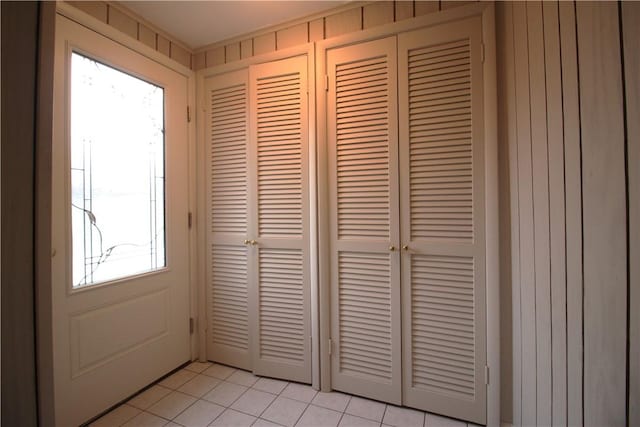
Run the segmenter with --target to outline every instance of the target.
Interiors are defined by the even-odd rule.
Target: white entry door
[[[56,425],[71,426],[85,422],[190,359],[188,240],[188,144],[185,112],[187,103],[187,77],[59,15],[56,25],[56,43],[52,200],[53,355]]]

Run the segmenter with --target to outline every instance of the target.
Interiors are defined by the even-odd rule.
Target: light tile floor
[[[310,386],[254,376],[248,372],[217,364],[194,362],[137,395],[91,424],[96,427],[169,426],[179,427],[232,426],[275,426],[346,427],[350,426],[447,427],[468,427],[466,423],[407,408],[399,407],[338,392],[323,393],[314,391]]]

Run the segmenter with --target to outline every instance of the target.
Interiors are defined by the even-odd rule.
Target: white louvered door
[[[249,346],[248,299],[248,285],[251,267],[249,260],[248,248],[245,243],[249,230],[247,177],[248,173],[247,161],[249,106],[248,70],[244,69],[210,78],[205,81],[205,136],[207,144],[206,182],[207,192],[207,323],[207,356],[210,360],[251,370],[252,364]]]
[[[483,85],[481,50],[481,17],[474,18],[398,35],[399,88],[401,199],[403,249],[402,263],[403,349],[403,398],[406,405],[483,424],[486,419],[486,390],[484,369],[486,357],[484,194]]]
[[[309,243],[309,194],[308,155],[309,143],[307,77],[307,56],[300,56],[250,67],[250,91],[252,103],[250,114],[250,209],[256,220],[250,222],[250,235],[254,241],[250,249],[255,268],[250,281],[252,288],[249,295],[250,307],[251,342],[253,369],[256,374],[304,382],[311,382]]]
[[[328,50],[327,55],[327,72],[329,80],[327,99],[327,128],[329,167],[331,269],[332,353],[332,388],[376,399],[401,404],[400,284],[397,135],[396,38],[391,38]]]

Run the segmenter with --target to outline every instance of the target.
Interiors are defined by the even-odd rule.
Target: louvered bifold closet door
[[[309,242],[309,180],[308,173],[309,125],[307,83],[307,56],[301,56],[288,59],[250,66],[250,91],[252,103],[250,115],[250,174],[251,210],[258,220],[251,222],[250,236],[255,236],[251,250],[256,263],[256,269],[251,279],[250,308],[253,369],[256,374],[303,382],[311,382]]]
[[[327,50],[328,91],[327,96],[327,140],[329,158],[331,289],[332,388],[398,404],[401,400],[399,253],[399,213],[398,209],[396,39],[390,38]]]
[[[399,35],[398,43],[399,79],[401,199],[403,253],[402,262],[403,324],[403,397],[406,405],[482,424],[486,422],[485,255],[483,104],[483,84],[481,50],[481,19],[477,17]]]
[[[205,80],[205,118],[207,211],[207,323],[207,356],[209,360],[251,370],[251,354],[249,348],[248,301],[249,255],[245,241],[248,231],[247,157],[249,112],[248,107],[248,69],[211,77]]]

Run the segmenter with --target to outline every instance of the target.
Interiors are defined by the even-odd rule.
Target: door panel
[[[483,82],[480,52],[481,34],[480,17],[399,35],[399,70],[405,70],[399,75],[401,200],[403,253],[402,262],[403,319],[403,397],[406,405],[484,424],[486,416],[486,391],[484,368],[486,362],[485,315],[484,156],[482,104]]]
[[[400,325],[399,213],[397,157],[397,97],[395,37],[327,51],[327,69],[329,84],[327,99],[327,125],[328,129],[331,251],[332,373],[332,388],[394,403],[401,404]]]
[[[251,279],[252,288],[249,296],[251,323],[250,339],[253,357],[253,370],[257,374],[305,382],[311,382],[309,247],[309,238],[308,125],[307,56],[293,58],[250,66],[250,91],[253,102],[250,114],[250,181],[252,221],[250,235],[255,237],[251,248],[253,264],[256,268]]]
[[[187,209],[189,205],[188,188],[187,124],[184,115],[184,108],[187,104],[187,78],[62,16],[58,16],[56,23],[56,50],[54,107],[54,138],[52,146],[52,237],[53,357],[56,425],[79,425],[119,402],[188,360],[190,356],[189,314],[189,277]],[[166,258],[155,269],[143,268],[146,272],[104,281],[73,280],[73,233],[79,233],[72,225],[72,208],[84,211],[79,216],[86,218],[89,230],[104,225],[105,216],[72,204],[72,135],[71,108],[74,94],[71,89],[72,56],[74,52],[111,67],[161,88],[163,92],[164,175],[140,179],[164,179],[164,220],[156,225],[164,230],[164,249]],[[107,261],[115,260],[121,253],[113,246],[102,253],[98,262],[91,261],[92,274]],[[139,200],[128,200],[112,210],[115,214],[128,213]],[[113,180],[118,179],[119,169],[129,158],[121,157],[121,162],[105,165],[113,169]],[[106,128],[122,125],[110,116],[99,117]],[[133,149],[117,151],[120,156],[134,155]],[[127,217],[120,222],[122,228],[130,227]],[[106,99],[95,99],[97,107]],[[156,256],[163,248],[155,246]],[[143,199],[143,205],[154,201]],[[114,87],[121,83],[113,80]],[[106,133],[97,136],[104,139]],[[116,147],[120,141],[112,141]]]
[[[204,86],[206,103],[205,136],[207,140],[207,155],[206,172],[207,176],[208,248],[209,253],[207,272],[207,356],[209,360],[251,370],[251,354],[249,348],[248,283],[251,276],[250,256],[245,242],[249,233],[248,192],[248,169],[247,165],[249,105],[248,86],[248,71],[244,69],[207,79]]]

